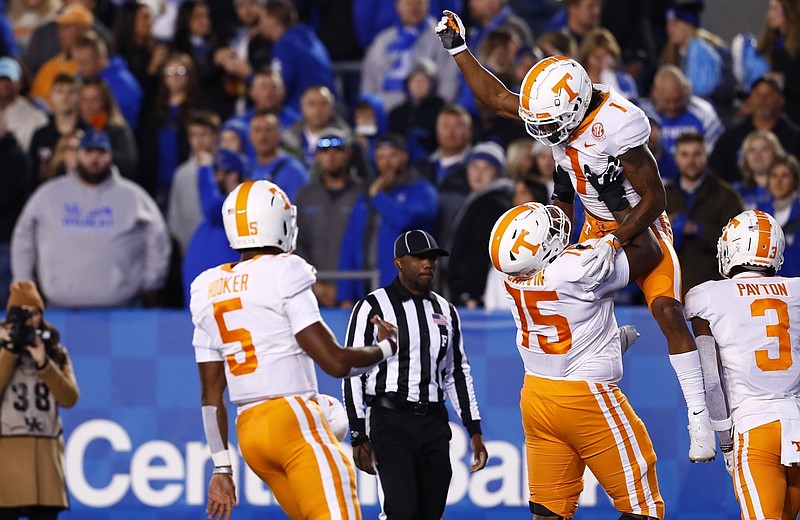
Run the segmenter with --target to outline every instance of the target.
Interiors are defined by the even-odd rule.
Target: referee
[[[484,468],[488,457],[482,438],[479,412],[462,337],[459,317],[454,306],[430,289],[436,272],[437,257],[448,255],[426,231],[412,230],[399,235],[394,244],[394,264],[399,274],[391,284],[372,292],[356,304],[350,318],[345,345],[349,347],[375,344],[376,329],[369,321],[375,315],[398,325],[398,353],[362,376],[343,380],[343,392],[350,425],[355,465],[363,471],[374,475],[377,468],[384,497],[383,510],[390,520],[439,519],[443,515],[452,472],[449,455],[450,430],[444,400],[447,392],[470,436],[474,462],[469,471],[474,472]]]

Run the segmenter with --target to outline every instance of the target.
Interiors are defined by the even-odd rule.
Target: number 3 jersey
[[[688,319],[698,317],[707,320],[718,346],[733,419],[737,431],[743,432],[763,424],[782,419],[800,419],[800,312],[800,278],[763,277],[749,273],[741,273],[731,279],[705,282],[691,289],[685,298],[685,314]]]
[[[571,246],[543,270],[528,279],[505,277],[504,284],[518,328],[517,345],[527,373],[544,378],[614,383],[622,377],[621,349],[617,324],[613,311],[613,292],[629,283],[629,266],[624,250],[616,255],[614,271],[609,278],[592,291],[588,289],[593,283],[581,263],[582,256],[590,252],[589,247],[597,241],[590,240],[579,246]]]
[[[317,381],[313,361],[297,343],[294,335],[322,319],[311,286],[316,280],[314,268],[300,257],[289,254],[262,255],[246,261],[218,266],[201,273],[191,284],[190,310],[195,328],[193,342],[197,363],[224,361],[229,397],[234,404],[241,406],[279,396],[317,393]]]

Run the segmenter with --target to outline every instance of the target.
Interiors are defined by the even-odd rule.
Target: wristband
[[[212,453],[211,457],[215,467],[215,469],[219,467],[231,467],[231,462],[229,450],[225,449],[225,450],[214,453]]]
[[[721,420],[716,420],[709,418],[712,429],[718,432],[730,431],[733,426],[731,417],[730,416],[726,418]]]
[[[226,466],[216,466],[213,471],[212,473],[213,475],[220,474],[233,475],[233,471],[232,466],[228,465]]]
[[[607,237],[606,238],[611,240],[611,244],[614,249],[616,250],[621,249],[622,245],[618,239],[614,234],[609,234],[605,236]]]
[[[44,370],[48,365],[49,363],[49,357],[45,356],[45,358],[42,364],[41,365],[37,364],[36,365],[37,372],[38,371]]]
[[[392,337],[388,337],[383,340],[377,343],[377,345],[380,349],[383,355],[382,360],[384,360],[392,356],[397,350],[397,343]]]

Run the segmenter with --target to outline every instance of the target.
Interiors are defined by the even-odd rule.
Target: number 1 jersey
[[[322,321],[317,302],[311,288],[316,279],[314,268],[300,257],[290,254],[262,255],[243,262],[223,265],[204,271],[191,284],[190,310],[195,328],[193,342],[197,363],[224,361],[229,397],[234,404],[241,406],[279,396],[317,393],[318,386],[313,361],[296,341],[295,334],[316,322]]]

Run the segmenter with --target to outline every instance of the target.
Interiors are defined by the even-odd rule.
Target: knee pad
[[[555,519],[562,519],[564,518],[555,513],[551,511],[543,505],[532,502],[529,502],[529,507],[532,514],[535,515],[545,517],[551,517]]]

